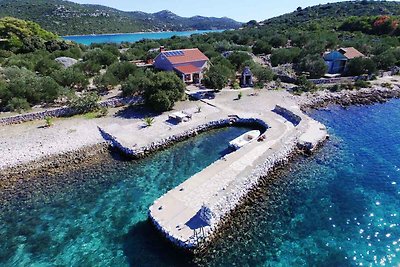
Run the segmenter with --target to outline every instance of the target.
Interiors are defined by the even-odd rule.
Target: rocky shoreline
[[[0,199],[5,207],[10,204],[12,199],[24,197],[24,190],[27,186],[22,186],[24,183],[31,184],[35,181],[37,187],[41,186],[46,187],[52,183],[51,178],[52,177],[85,167],[89,167],[109,157],[110,147],[108,143],[104,142],[95,145],[91,145],[74,151],[51,156],[47,156],[38,160],[13,166],[8,168],[0,169]],[[400,89],[397,85],[392,89],[388,88],[375,86],[375,87],[351,91],[341,91],[336,93],[328,92],[318,92],[315,94],[307,94],[300,97],[298,102],[302,109],[306,111],[313,109],[325,108],[329,105],[338,105],[345,107],[352,105],[368,105],[376,103],[382,103],[394,98],[400,98]],[[229,126],[231,121],[225,121],[223,126],[199,126],[200,128],[188,132],[179,137],[175,137],[164,144],[155,142],[146,147],[141,149],[141,153],[135,158],[143,158],[154,152],[167,148],[176,143],[185,140],[202,132],[216,128]],[[38,177],[47,178],[39,182]]]
[[[303,111],[307,111],[307,110],[324,108],[330,105],[338,105],[343,107],[347,107],[353,105],[369,105],[377,103],[382,103],[386,102],[391,99],[396,98],[400,98],[400,87],[396,85],[394,88],[389,88],[378,86],[374,86],[370,88],[365,88],[357,90],[345,90],[337,92],[322,91],[315,93],[308,93],[300,97],[299,103]]]
[[[87,163],[104,154],[109,152],[109,144],[106,142],[92,145],[70,152],[44,157],[38,160],[16,165],[8,168],[0,169],[0,183],[4,180],[16,179],[15,177],[29,176],[34,176],[46,172],[60,173],[67,166],[72,164],[76,165],[82,162]],[[330,105],[338,105],[343,107],[347,107],[351,105],[368,105],[376,103],[383,103],[394,98],[400,98],[400,87],[397,86],[392,89],[381,87],[375,87],[349,91],[345,90],[335,93],[323,91],[312,94],[308,93],[299,97],[298,101],[299,105],[303,111],[324,108]],[[198,134],[216,128],[225,127],[230,125],[231,120],[227,120],[222,123],[215,123],[221,125],[212,125],[216,122],[210,122],[210,125],[201,125],[195,129],[192,129],[178,136],[174,136],[167,139],[154,142],[145,147],[128,151],[127,154],[135,154],[134,158],[143,158],[154,152],[167,148],[176,143],[185,140]]]
[[[67,180],[58,181],[58,176],[98,164],[108,158],[109,152],[109,147],[105,142],[99,144],[85,147],[74,151],[52,156],[47,156],[42,159],[18,165],[0,170],[0,200],[2,204],[0,210],[7,210],[10,205],[17,202],[29,202],[33,201],[32,196],[45,190],[51,190],[55,184],[60,184],[61,187],[72,182]]]

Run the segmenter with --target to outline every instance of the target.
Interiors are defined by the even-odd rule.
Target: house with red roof
[[[160,49],[160,53],[154,60],[154,64],[153,64],[156,69],[167,71],[174,71],[181,77],[184,82],[189,83],[200,83],[203,78],[204,71],[208,68],[209,64],[209,60],[197,47],[192,49],[171,50],[165,51],[162,49]]]
[[[328,73],[331,74],[336,74],[345,72],[346,68],[346,65],[349,60],[359,57],[364,57],[366,56],[353,47],[347,47],[345,48],[341,48],[336,51],[332,51],[327,53],[324,55],[324,59],[328,67]]]

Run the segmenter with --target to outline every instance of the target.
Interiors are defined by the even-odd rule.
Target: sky
[[[293,11],[299,6],[303,8],[309,6],[324,4],[331,2],[338,2],[340,1],[308,0],[299,0],[297,1],[289,0],[204,0],[122,0],[72,0],[73,2],[89,4],[98,4],[108,6],[126,11],[140,11],[153,13],[163,10],[169,10],[180,16],[188,17],[197,15],[219,17],[229,17],[241,22],[247,22],[254,19],[258,21],[264,20],[276,16]]]

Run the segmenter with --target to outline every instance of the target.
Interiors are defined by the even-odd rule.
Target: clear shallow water
[[[395,100],[385,104],[363,107],[351,107],[347,110],[335,107],[325,111],[313,112],[313,116],[328,126],[333,138],[312,158],[298,160],[292,167],[291,172],[287,172],[278,179],[270,183],[266,189],[260,191],[252,201],[242,211],[238,213],[225,234],[207,253],[197,259],[199,264],[214,266],[229,266],[234,263],[239,266],[399,266],[400,261],[400,126],[398,122],[400,118],[400,100]]]
[[[235,216],[221,238],[204,253],[192,259],[173,250],[157,233],[146,220],[148,206],[163,193],[212,162],[223,153],[226,141],[246,130],[223,130],[210,135],[204,135],[137,163],[111,161],[113,167],[87,170],[78,175],[103,182],[89,186],[55,199],[50,204],[40,205],[26,212],[15,212],[0,226],[0,237],[5,237],[1,243],[1,256],[0,265],[26,266],[34,263],[41,266],[57,264],[71,266],[236,266],[354,266],[362,264],[366,266],[398,266],[400,262],[400,184],[400,100],[395,100],[385,104],[363,107],[351,107],[346,110],[338,108],[315,112],[311,115],[328,125],[332,138],[314,157],[299,159],[291,166],[291,170],[269,181]]]
[[[173,36],[189,36],[193,34],[202,34],[212,32],[222,32],[222,30],[198,30],[200,31],[164,32],[140,33],[113,34],[95,35],[70,36],[61,37],[67,40],[74,41],[82,44],[89,45],[93,43],[113,43],[132,42],[136,42],[145,39],[167,39]]]
[[[83,182],[74,184],[73,190],[64,185],[49,199],[41,198],[28,208],[20,207],[7,214],[2,214],[0,228],[0,266],[129,266],[159,266],[168,261],[179,264],[187,262],[186,256],[171,258],[166,256],[178,253],[168,248],[166,242],[158,234],[147,220],[148,207],[160,196],[226,154],[229,141],[250,129],[244,128],[226,128],[207,133],[177,145],[170,149],[156,154],[146,159],[135,162],[125,162],[111,159],[99,166],[82,170],[78,173],[65,174]]]

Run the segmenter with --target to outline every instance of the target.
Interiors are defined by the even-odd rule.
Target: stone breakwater
[[[396,85],[392,88],[389,88],[377,86],[370,88],[365,88],[358,90],[345,90],[338,92],[327,92],[329,91],[318,92],[314,94],[306,94],[301,97],[300,103],[299,103],[303,110],[323,108],[331,104],[338,105],[345,107],[352,105],[368,105],[376,103],[383,103],[390,99],[395,98],[400,98],[400,87]]]
[[[68,107],[59,107],[61,108],[56,108],[43,111],[23,114],[8,117],[0,118],[0,125],[8,125],[31,121],[36,120],[42,120],[47,117],[66,117],[71,116],[77,114],[76,111]],[[130,97],[128,98],[117,98],[111,99],[104,101],[98,102],[101,107],[113,108],[111,107],[119,107],[127,105],[134,105],[142,103],[142,99],[138,97]]]
[[[172,243],[181,248],[191,251],[195,249],[201,249],[207,246],[207,244],[213,240],[223,226],[229,219],[231,212],[238,208],[248,197],[251,193],[259,187],[262,179],[269,175],[272,175],[277,167],[287,163],[297,151],[297,143],[296,138],[291,138],[285,142],[284,147],[266,159],[264,163],[259,165],[252,171],[251,175],[242,177],[236,177],[234,184],[225,190],[223,198],[217,196],[204,204],[196,215],[206,224],[197,234],[193,234],[187,241],[182,241],[180,237],[174,231],[170,231],[161,225],[150,213],[149,217],[157,229]]]
[[[160,197],[149,209],[149,215],[150,219],[157,229],[169,240],[178,247],[192,251],[204,247],[216,237],[219,231],[227,221],[232,211],[238,208],[247,198],[251,192],[257,189],[263,179],[268,175],[272,175],[275,169],[288,161],[303,147],[307,149],[314,149],[327,138],[326,128],[321,124],[309,118],[303,114],[297,115],[298,109],[289,110],[282,107],[278,108],[280,114],[283,118],[290,117],[298,121],[297,125],[288,123],[271,113],[268,117],[271,121],[271,126],[263,137],[236,151],[227,155]],[[299,145],[304,143],[311,144],[312,147]],[[264,122],[252,117],[251,121]]]
[[[136,159],[139,159],[147,156],[152,153],[165,149],[179,142],[186,140],[191,137],[193,137],[201,133],[214,129],[232,126],[255,126],[261,128],[264,132],[269,126],[263,121],[259,119],[249,118],[248,119],[242,118],[228,118],[209,122],[175,135],[170,136],[170,137],[153,142],[145,146],[138,148],[133,148],[127,147],[120,143],[116,137],[106,132],[106,131],[99,127],[99,130],[104,139],[114,148],[116,149],[126,156]]]

